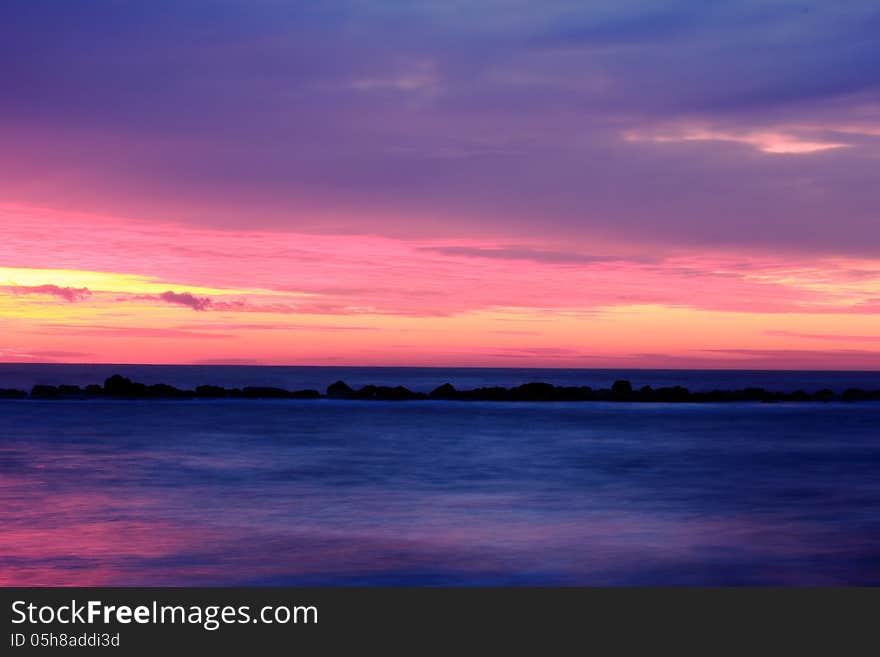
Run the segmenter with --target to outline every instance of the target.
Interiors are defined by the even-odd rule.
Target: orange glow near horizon
[[[845,369],[880,369],[880,260],[743,256],[726,252],[654,256],[636,254],[596,257],[552,244],[504,244],[486,240],[409,240],[375,236],[234,231],[81,216],[14,206],[0,207],[0,226],[7,237],[0,246],[0,361],[17,362],[320,364],[353,365]]]

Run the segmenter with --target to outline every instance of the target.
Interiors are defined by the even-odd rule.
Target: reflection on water
[[[0,401],[0,585],[571,584],[880,584],[880,404],[776,405],[722,405],[506,404],[435,402],[385,403],[326,401],[53,402]]]

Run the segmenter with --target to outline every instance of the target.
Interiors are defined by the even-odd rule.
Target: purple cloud
[[[91,296],[92,292],[87,288],[62,287],[51,284],[34,286],[22,286],[18,285],[6,286],[2,288],[16,295],[26,295],[30,294],[55,296],[69,302],[74,302],[81,301]]]
[[[880,14],[869,0],[801,5],[778,2],[674,2],[651,8],[636,0],[607,3],[493,1],[450,10],[447,3],[283,3],[267,0],[229,4],[209,13],[196,0],[158,0],[133,8],[109,0],[46,5],[10,0],[0,7],[0,57],[18,64],[0,80],[4,181],[39,205],[70,206],[72,198],[82,209],[232,227],[448,237],[484,235],[572,242],[572,251],[592,253],[595,238],[675,249],[712,246],[878,256],[880,123]],[[847,147],[811,151],[809,144],[840,144]],[[88,190],[113,189],[99,201]],[[60,182],[48,187],[32,183],[46,177]]]
[[[432,246],[428,247],[421,247],[419,250],[453,256],[507,260],[523,260],[548,264],[589,264],[599,262],[608,262],[626,259],[612,256],[591,255],[572,252],[556,251],[513,246],[494,248],[487,248],[460,246]]]
[[[178,293],[171,291],[167,291],[157,296],[157,298],[167,303],[185,306],[197,311],[202,311],[207,309],[211,304],[211,299],[207,297],[197,297],[188,292]]]

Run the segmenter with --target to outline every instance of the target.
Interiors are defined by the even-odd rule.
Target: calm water
[[[720,585],[880,584],[880,403],[698,405],[311,401],[0,401],[0,585],[237,585],[701,584]],[[465,387],[477,380],[508,385],[529,380],[568,381],[575,374],[492,370],[347,370],[346,377],[285,367],[257,373],[251,368],[158,369],[154,380],[133,368],[122,372],[148,382],[244,384],[249,383],[323,388],[330,381],[403,383],[420,390],[448,380]],[[876,374],[781,373],[767,384],[746,373],[678,373],[640,375],[650,384],[705,381],[708,388],[756,384],[778,389],[826,387],[835,382],[876,388]],[[101,381],[105,370],[53,366],[45,383]],[[580,372],[579,382],[605,384],[621,372]],[[9,366],[2,366],[0,387],[28,385],[36,381],[10,381]]]

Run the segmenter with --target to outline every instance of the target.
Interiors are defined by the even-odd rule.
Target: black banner
[[[709,588],[640,589],[636,588],[207,588],[196,589],[150,588],[66,588],[46,589],[2,588],[4,631],[2,654],[93,652],[119,655],[258,650],[258,654],[288,654],[301,650],[399,649],[417,653],[429,647],[460,651],[479,646],[544,652],[565,648],[586,652],[600,648],[630,649],[739,647],[744,650],[803,647],[852,654],[872,649],[880,589],[840,588],[811,589]]]

